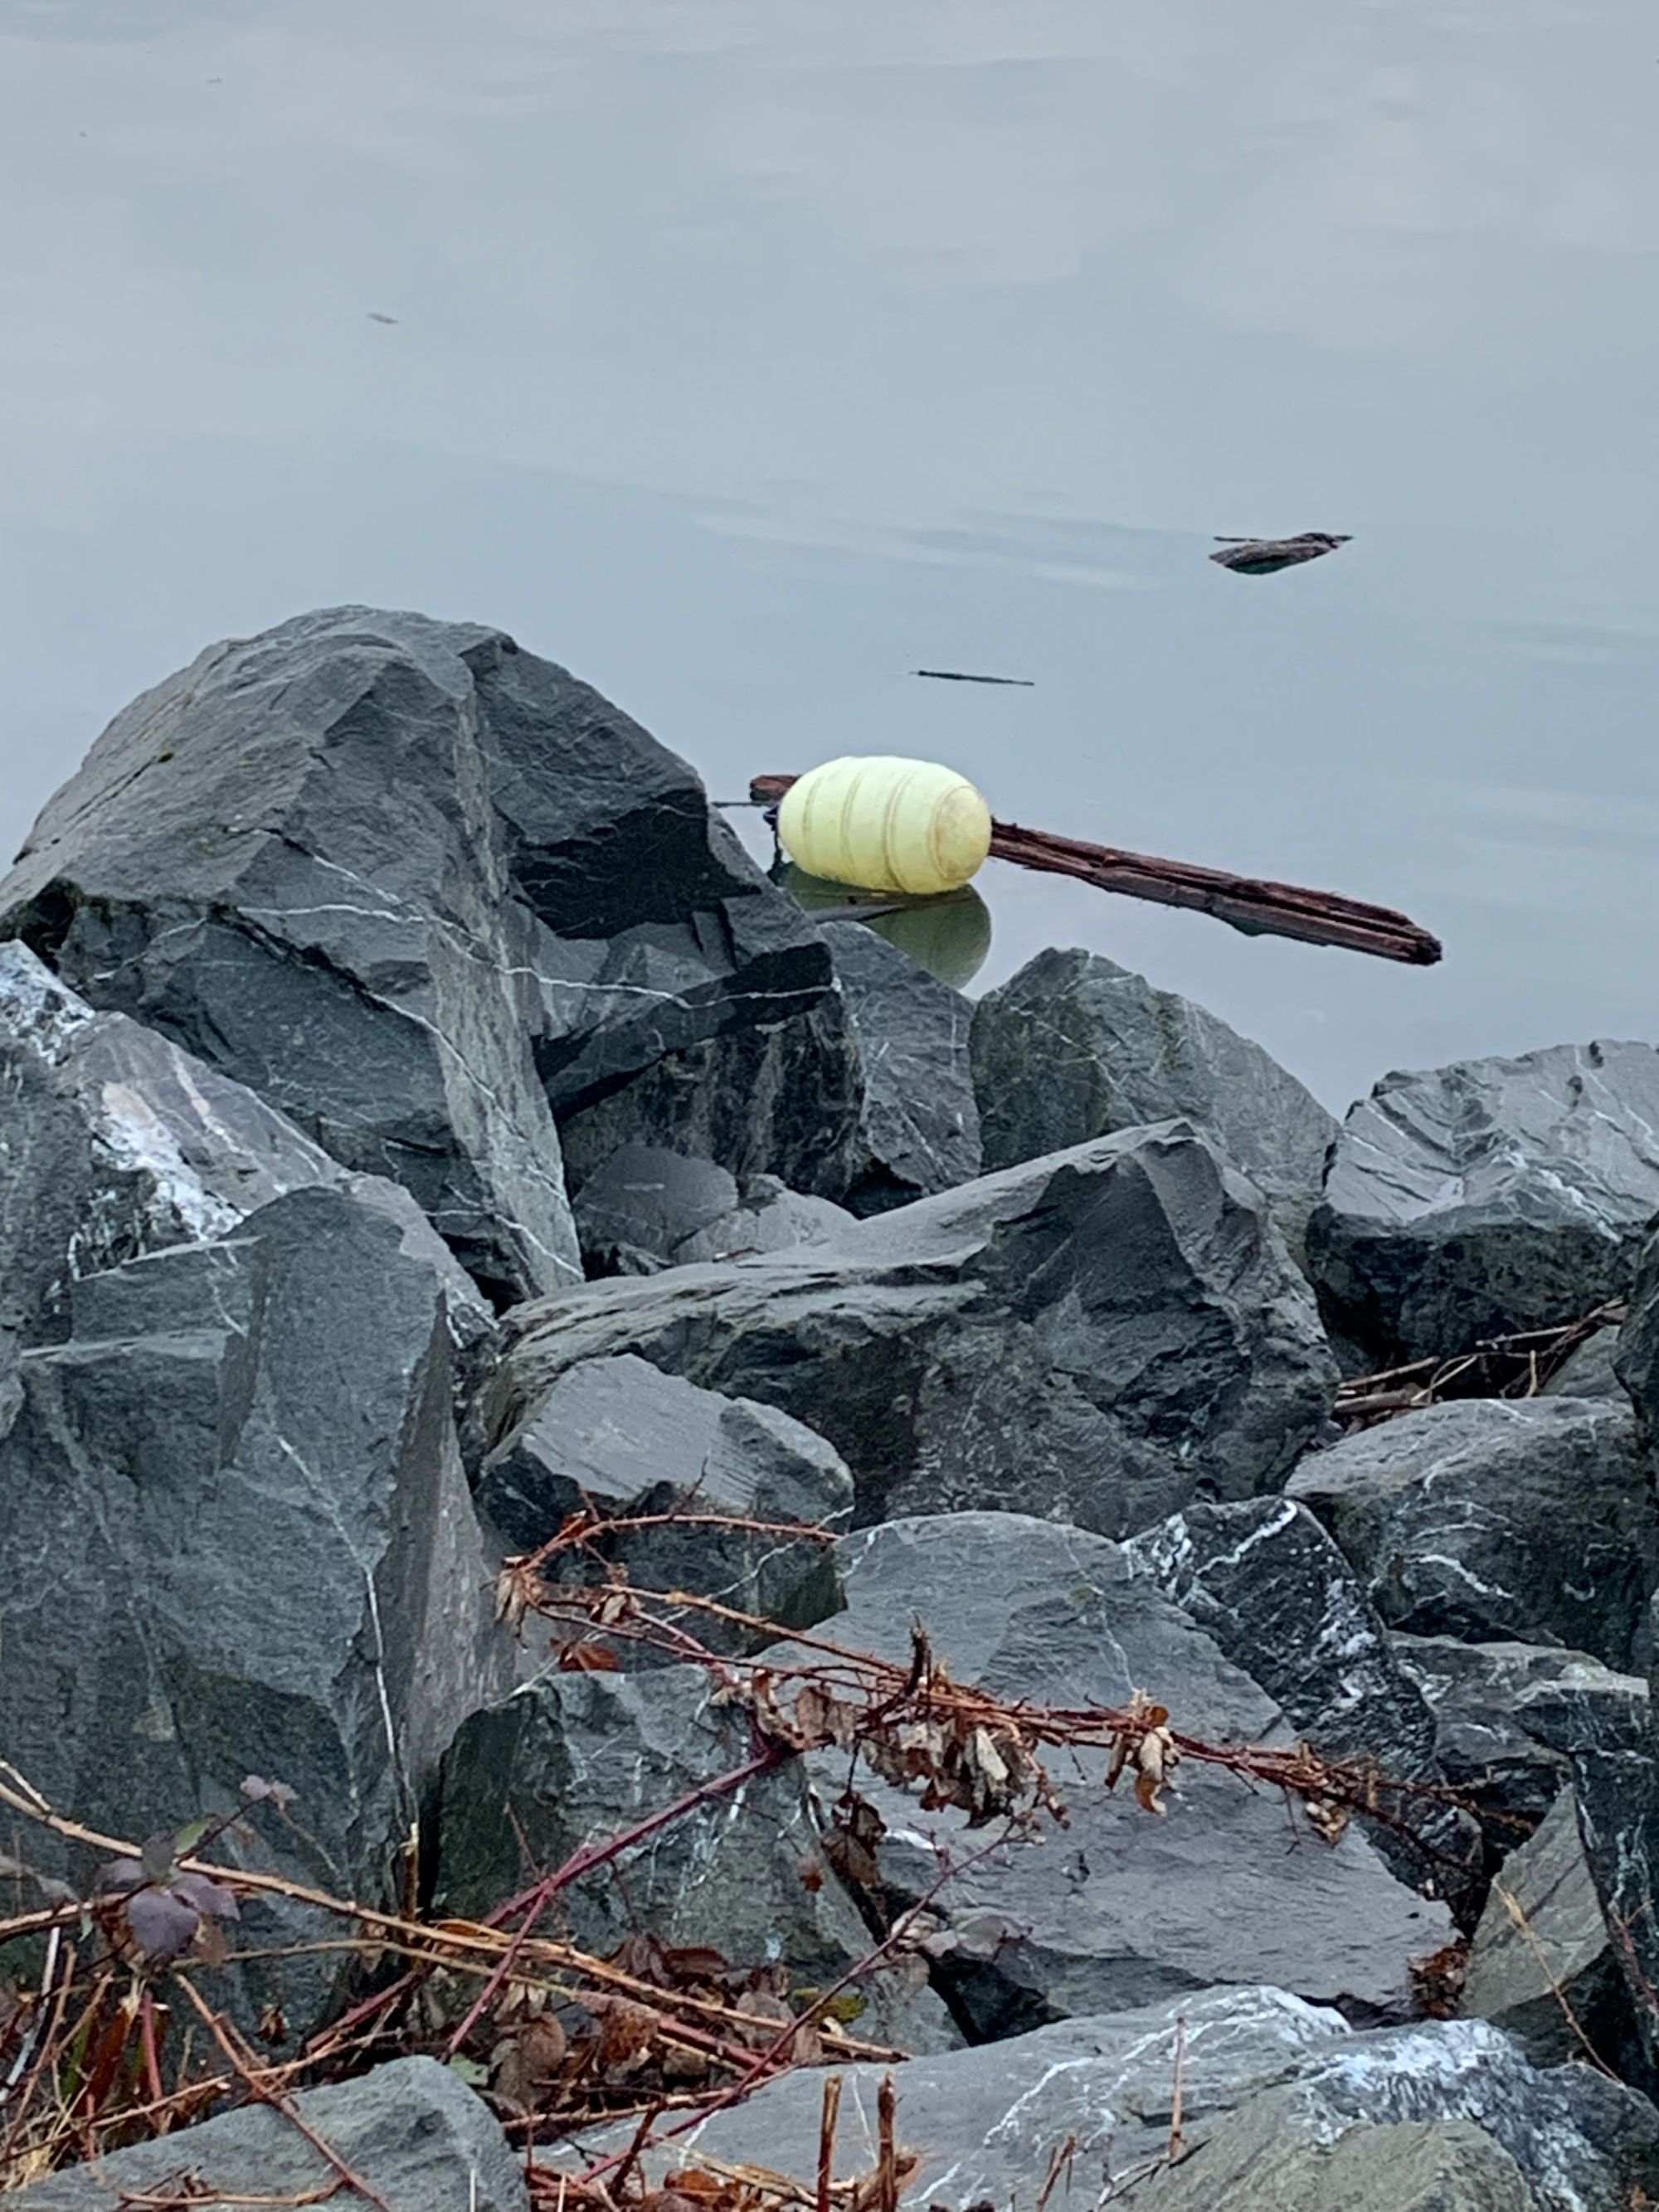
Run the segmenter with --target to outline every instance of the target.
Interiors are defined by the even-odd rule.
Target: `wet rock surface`
[[[972,1048],[987,1170],[996,1170],[1116,1130],[1182,1116],[1209,1133],[1224,1153],[1261,1190],[1292,1247],[1299,1249],[1339,1125],[1307,1090],[1264,1051],[1202,1008],[1097,954],[1074,950],[1041,952],[1006,984],[983,996],[975,1011]]]
[[[342,1188],[398,1224],[404,1249],[428,1260],[442,1276],[453,1330],[460,1343],[477,1342],[490,1317],[475,1287],[401,1185],[349,1172],[256,1095],[125,1015],[96,1012],[67,988],[21,942],[0,942],[0,1338],[40,1343],[66,1334],[74,1283],[149,1252],[225,1236],[262,1206],[295,1188]]]
[[[1645,1605],[1659,1559],[1659,1522],[1651,1476],[1632,1416],[1601,1400],[1456,1401],[1406,1414],[1307,1458],[1285,1490],[1323,1521],[1389,1626],[1419,1634],[1559,1644],[1589,1651],[1616,1668],[1646,1662]]]
[[[1401,1885],[1355,1829],[1333,1850],[1306,1827],[1287,1826],[1284,1805],[1216,1771],[1183,1765],[1167,1819],[1149,1819],[1129,1793],[1104,1790],[1103,1758],[1085,1752],[1054,1771],[1070,1822],[975,1862],[975,1838],[957,1813],[927,1812],[871,1775],[858,1783],[889,1824],[878,1858],[883,1883],[894,1896],[914,1901],[933,1888],[945,1850],[963,1868],[934,1907],[942,1925],[928,1947],[955,2011],[976,2039],[1006,2035],[1054,2018],[1159,2001],[1210,1984],[1268,1978],[1311,2001],[1342,2003],[1358,2018],[1403,2017],[1413,2009],[1411,1960],[1434,1953],[1452,1934],[1446,1910]],[[954,1677],[1061,1707],[1123,1705],[1138,1687],[1168,1707],[1183,1732],[1222,1741],[1294,1742],[1296,1733],[1268,1696],[1109,1541],[1050,1523],[994,1513],[900,1521],[847,1539],[841,1549],[848,1610],[834,1625],[838,1644],[902,1658],[915,1617],[933,1622],[939,1655]],[[821,1791],[841,1788],[847,1761],[826,1759],[817,1770]]]
[[[853,1480],[840,1456],[821,1437],[775,1408],[701,1389],[631,1355],[582,1363],[556,1378],[520,1426],[485,1461],[474,1496],[489,1532],[507,1553],[534,1553],[557,1535],[567,1518],[589,1506],[611,1519],[690,1515],[690,1519],[601,1539],[605,1559],[623,1566],[636,1587],[652,1590],[692,1589],[791,1627],[806,1627],[839,1608],[839,1588],[829,1546],[777,1534],[778,1523],[841,1529],[851,1519]],[[712,1648],[742,1648],[747,1640],[718,1620],[691,1619],[688,1622]],[[763,1526],[726,1528],[705,1525],[709,1515]]]
[[[525,2212],[528,2199],[520,2161],[487,2106],[447,2069],[424,2057],[385,2063],[361,2080],[304,2092],[295,2101],[301,2118],[394,2212]],[[94,2169],[72,2168],[20,2193],[13,2201],[30,2212],[112,2212],[175,2189],[181,2172],[195,2178],[192,2191],[208,2201],[322,2201],[341,2189],[339,2172],[288,2118],[267,2106],[224,2114],[178,2134],[110,2154]]]
[[[829,1200],[791,1191],[772,1176],[750,1176],[743,1182],[712,1160],[684,1157],[659,1146],[629,1144],[617,1147],[580,1187],[574,1199],[574,1213],[590,1275],[649,1274],[671,1267],[835,1242],[854,1218]]]
[[[1579,1832],[1574,1791],[1566,1787],[1531,1838],[1506,1859],[1474,1936],[1460,2008],[1467,2016],[1488,2020],[1516,2036],[1536,2064],[1553,2065],[1586,2057],[1586,2044],[1609,2064],[1628,2067],[1637,2057],[1634,2018]]]
[[[747,860],[687,767],[596,692],[493,629],[354,607],[301,617],[255,639],[217,645],[118,716],[41,816],[0,893],[0,930],[24,938],[94,1005],[131,1013],[261,1094],[346,1166],[402,1181],[479,1279],[522,1295],[580,1275],[550,1111],[720,1032],[807,1011],[830,988],[829,957],[812,929]]]
[[[754,1764],[756,1743],[744,1713],[718,1702],[715,1687],[702,1668],[685,1666],[646,1674],[582,1674],[546,1676],[467,1722],[444,1764],[438,1836],[438,1899],[442,1911],[477,1916],[585,1846],[611,1839],[690,1790]],[[588,1950],[608,1955],[641,1928],[673,1946],[708,1946],[736,1969],[781,1967],[789,1988],[833,1986],[872,1950],[874,1941],[823,1852],[798,1763],[750,1773],[740,1784],[566,1891],[560,1899],[573,1936]],[[860,2033],[910,2051],[949,2047],[959,2039],[915,1960],[890,1976],[871,1978],[858,2016]]]
[[[1274,1486],[1324,1426],[1336,1379],[1310,1298],[1258,1197],[1199,1135],[1178,1122],[1097,1141],[877,1218],[834,1247],[614,1284],[523,1309],[509,1322],[509,1351],[483,1401],[488,1434],[505,1435],[556,1376],[581,1359],[632,1352],[702,1385],[779,1406],[828,1437],[853,1468],[861,1518],[975,1504],[1038,1511],[1118,1534],[1146,1524],[1206,1488],[1234,1498]]]
[[[1450,1786],[1477,1810],[1486,1832],[1489,1860],[1495,1863],[1521,1844],[1542,1820],[1571,1775],[1571,1745],[1599,1739],[1607,1711],[1622,1711],[1637,1728],[1648,1705],[1648,1685],[1642,1678],[1617,1674],[1585,1653],[1508,1642],[1467,1643],[1452,1637],[1419,1638],[1397,1633],[1390,1639],[1400,1666],[1421,1691],[1435,1716],[1438,1760]]]
[[[1005,2204],[1033,2172],[1046,2174],[1056,2145],[1072,2143],[1073,2198],[1113,2185],[1127,2204],[1212,2212],[1625,2212],[1659,2172],[1659,2118],[1643,2098],[1583,2069],[1536,2070],[1509,2039],[1480,2021],[1353,2033],[1335,2013],[1260,1988],[1194,1991],[1180,2002],[1065,2021],[989,2046],[917,2059],[896,2072],[900,2139],[922,2154],[901,2202]],[[771,2082],[742,2106],[705,2121],[689,2148],[726,2162],[761,2164],[811,2184],[817,2165],[822,2090],[811,2074]],[[834,2166],[837,2179],[859,2179],[874,2166],[876,2099],[883,2069],[847,2068]],[[1178,2039],[1182,2047],[1183,2162],[1167,2168]],[[1380,2177],[1392,2169],[1398,2191],[1382,2193]],[[659,2176],[664,2157],[651,2153],[647,2173]]]
[[[465,1717],[511,1680],[511,1648],[491,1623],[482,1550],[453,1432],[452,1352],[441,1270],[404,1249],[397,1223],[343,1192],[318,1188],[285,1194],[216,1242],[158,1252],[74,1285],[68,1340],[21,1352],[12,1410],[0,1409],[0,1752],[49,1798],[104,1833],[144,1835],[234,1805],[246,1775],[273,1776],[297,1794],[296,1826],[260,1820],[257,1857],[307,1884],[387,1895],[402,1846],[447,1740]],[[246,1970],[252,2002],[280,2001],[297,2029],[327,2001],[335,1970],[327,1956]],[[318,1928],[303,1909],[250,1899],[242,1930],[249,1948]],[[86,1863],[45,1837],[31,1863],[78,1878]]]
[[[937,980],[901,950],[859,922],[842,921],[820,924],[858,1047],[862,1101],[856,1162],[846,1202],[860,1215],[881,1212],[970,1181],[982,1170],[980,1121],[969,1048],[974,1010],[968,1000]]]
[[[1628,1291],[1645,1228],[1659,1203],[1659,1049],[1644,1043],[1595,1042],[1389,1076],[1349,1113],[1332,1155],[1322,1202],[1309,1224],[1310,1265],[1338,1327],[1371,1346],[1376,1364],[1458,1352],[1481,1338],[1567,1322]]]
[[[1394,1779],[1443,1787],[1434,1714],[1394,1651],[1387,1631],[1336,1546],[1306,1508],[1283,1498],[1231,1504],[1196,1504],[1126,1544],[1126,1556],[1273,1698],[1290,1723],[1328,1759],[1359,1759]],[[1466,1817],[1413,1804],[1410,1840],[1384,1821],[1370,1826],[1371,1839],[1401,1878],[1455,1900],[1468,1893],[1480,1863],[1479,1832]]]

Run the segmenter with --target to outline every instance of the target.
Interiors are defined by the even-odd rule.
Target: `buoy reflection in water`
[[[871,908],[869,914],[848,915],[884,938],[949,988],[964,989],[988,958],[992,939],[992,918],[985,900],[972,884],[933,897],[891,901],[809,874],[793,862],[781,858],[773,866],[772,878],[809,913],[844,912],[856,904]]]

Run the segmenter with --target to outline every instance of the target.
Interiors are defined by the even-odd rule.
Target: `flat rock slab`
[[[1644,1043],[1594,1042],[1389,1076],[1347,1115],[1309,1232],[1310,1264],[1339,1328],[1370,1346],[1378,1363],[1456,1353],[1481,1338],[1567,1322],[1628,1290],[1645,1227],[1659,1206],[1659,1050]]]
[[[929,1944],[940,1985],[976,2037],[1004,2036],[1056,2018],[1164,2000],[1212,1984],[1254,1982],[1261,1973],[1310,2001],[1342,2003],[1357,2018],[1403,2017],[1415,2008],[1411,1962],[1436,1952],[1452,1934],[1448,1911],[1399,1883],[1356,1829],[1333,1850],[1273,1796],[1193,1762],[1181,1767],[1164,1820],[1142,1811],[1129,1791],[1106,1792],[1101,1757],[1065,1753],[1049,1764],[1070,1820],[969,1863],[988,1836],[864,1773],[857,1784],[889,1826],[878,1860],[887,1892],[913,1900],[933,1887],[946,1850],[961,1869],[933,1908],[942,1925]],[[1137,1688],[1168,1707],[1178,1731],[1218,1743],[1293,1741],[1278,1706],[1108,1540],[1054,1523],[990,1513],[902,1521],[846,1539],[841,1548],[848,1609],[832,1627],[836,1644],[902,1661],[919,1617],[953,1678],[1063,1708],[1123,1705]],[[826,1759],[814,1766],[821,1794],[832,1798],[846,1783],[846,1759]]]
[[[831,988],[828,951],[799,912],[749,861],[687,767],[597,693],[496,630],[350,606],[302,616],[256,638],[217,645],[119,714],[42,814],[0,893],[0,933],[23,937],[94,1005],[131,1013],[261,1094],[345,1166],[402,1181],[475,1274],[504,1297],[550,1289],[580,1276],[552,1113],[715,1033],[806,1011]]]
[[[1255,1191],[1184,1123],[1105,1138],[866,1221],[836,1246],[611,1283],[521,1309],[507,1322],[508,1349],[478,1408],[487,1447],[513,1431],[560,1372],[584,1359],[631,1352],[702,1386],[775,1405],[830,1439],[854,1471],[860,1518],[963,1505],[1015,1506],[1120,1534],[1146,1525],[1206,1491],[1234,1498],[1275,1487],[1327,1423],[1336,1373],[1309,1293]]]
[[[690,1522],[622,1532],[603,1540],[606,1558],[624,1565],[633,1588],[647,1591],[687,1590],[791,1627],[807,1627],[839,1608],[840,1592],[830,1547],[811,1539],[792,1540],[775,1532],[780,1522],[840,1529],[851,1520],[853,1480],[838,1453],[808,1428],[772,1407],[699,1389],[631,1355],[584,1362],[557,1377],[522,1425],[486,1461],[473,1493],[480,1512],[507,1552],[533,1553],[556,1536],[568,1516],[588,1504],[614,1519],[684,1513],[723,1516],[772,1527],[723,1529]],[[733,1649],[743,1641],[718,1620],[697,1613],[684,1624],[714,1649]],[[617,1656],[629,1664],[631,1647],[619,1644]]]
[[[514,1654],[490,1617],[488,1577],[453,1425],[453,1359],[441,1271],[404,1250],[398,1224],[347,1193],[313,1188],[278,1197],[217,1242],[160,1251],[74,1285],[69,1339],[20,1354],[14,1403],[0,1407],[0,1745],[50,1802],[100,1832],[138,1838],[234,1806],[248,1773],[279,1779],[297,1794],[292,1827],[255,1813],[270,1865],[337,1894],[385,1897],[439,1756],[463,1716],[506,1688]],[[337,1962],[324,1954],[240,1971],[249,2012],[279,2001],[296,2036],[314,2022],[331,1992]],[[282,1899],[250,1899],[243,1912],[248,1948],[337,1929]],[[86,1869],[47,1838],[36,1847],[43,1872],[79,1875]]]
[[[1618,2071],[1639,2056],[1626,1989],[1580,1837],[1574,1791],[1565,1788],[1534,1834],[1505,1859],[1474,1936],[1460,2007],[1466,2016],[1489,2020],[1515,2035],[1538,2065],[1556,2065],[1586,2055],[1579,2030]]]
[[[528,2202],[521,2164],[489,2108],[448,2069],[428,2057],[390,2062],[356,2081],[300,2093],[294,2103],[308,2126],[397,2212],[524,2212]],[[119,2212],[136,2199],[176,2194],[181,2175],[206,2202],[313,2202],[338,2194],[341,2203],[362,2201],[341,2187],[337,2172],[289,2120],[268,2106],[252,2106],[219,2116],[156,2141],[106,2154],[94,2169],[72,2166],[21,2192],[12,2201],[21,2212]]]
[[[995,1170],[1108,1133],[1181,1115],[1201,1128],[1263,1193],[1292,1247],[1299,1250],[1309,1213],[1319,1196],[1328,1149],[1337,1135],[1337,1123],[1306,1088],[1258,1047],[1207,1011],[1098,955],[1078,950],[1047,950],[977,1003],[971,1048],[987,1170]]]
[[[404,1249],[440,1270],[457,1341],[476,1343],[490,1326],[489,1309],[406,1191],[383,1178],[352,1175],[256,1094],[125,1014],[94,1012],[19,941],[0,942],[0,1336],[35,1343],[66,1334],[73,1283],[146,1253],[224,1236],[262,1206],[295,1188],[342,1188],[399,1223]]]
[[[836,2179],[859,2180],[875,2166],[877,2091],[890,2069],[897,2092],[896,2136],[922,2159],[901,2201],[908,2208],[1032,2203],[1070,2145],[1048,2203],[1084,2212],[1113,2188],[1115,2200],[1172,2212],[1626,2212],[1659,2179],[1659,2117],[1642,2096],[1583,2068],[1535,2070],[1511,2040],[1480,2021],[1352,2033],[1331,2011],[1304,2005],[1279,1990],[1260,1987],[1192,1992],[1180,2002],[1070,2021],[1004,2042],[884,2068],[846,2068],[835,2156]],[[764,2086],[743,2106],[713,2117],[676,2144],[674,2156],[762,2165],[812,2188],[817,2166],[823,2077],[799,2072]],[[1166,2172],[1178,2040],[1187,2161]],[[1378,2195],[1378,2166],[1395,2160],[1401,2194]],[[630,2137],[618,2128],[581,2148],[620,2148]],[[1500,2191],[1489,2199],[1468,2194],[1475,2177]],[[647,2173],[658,2179],[666,2160],[647,2153]],[[1286,2195],[1272,2188],[1282,2168]]]
[[[605,1842],[702,1784],[744,1766],[755,1751],[754,1735],[742,1711],[714,1702],[718,1684],[700,1667],[679,1667],[643,1674],[569,1673],[545,1676],[466,1722],[444,1764],[437,1832],[439,1911],[479,1918],[582,1846]],[[652,1933],[671,1946],[713,1947],[738,1971],[781,1964],[795,1990],[836,1984],[875,1948],[851,1899],[823,1856],[799,1764],[762,1772],[648,1838],[562,1892],[559,1901],[573,1939],[589,1951],[610,1954],[633,1932]],[[908,2051],[950,2047],[958,2038],[914,1959],[896,1974],[873,1975],[857,1991],[866,2002],[854,2032]]]
[[[1623,1668],[1645,1655],[1645,1603],[1659,1564],[1659,1511],[1632,1417],[1605,1401],[1462,1400],[1407,1413],[1308,1457],[1286,1485],[1286,1495],[1309,1506],[1330,1531],[1389,1626],[1417,1634],[1563,1644]]]

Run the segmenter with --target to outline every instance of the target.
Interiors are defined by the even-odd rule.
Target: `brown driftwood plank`
[[[1073,877],[1107,891],[1209,914],[1249,933],[1267,933],[1354,951],[1409,964],[1432,965],[1443,957],[1440,941],[1398,911],[1334,894],[1101,846],[994,820],[991,855],[1030,869]],[[775,803],[796,779],[792,775],[766,775],[750,780],[750,798],[760,804]]]

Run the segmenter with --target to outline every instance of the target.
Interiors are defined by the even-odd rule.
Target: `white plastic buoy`
[[[798,778],[781,802],[777,833],[791,859],[814,876],[862,889],[929,896],[954,890],[971,880],[988,854],[992,832],[991,811],[981,793],[958,773],[939,764],[894,757],[845,757],[822,764]]]

